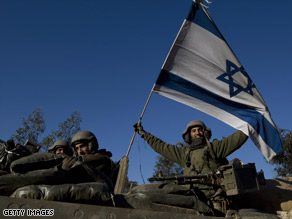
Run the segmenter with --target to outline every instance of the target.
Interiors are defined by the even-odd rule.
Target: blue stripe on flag
[[[282,150],[281,145],[281,141],[278,132],[273,125],[271,125],[267,119],[261,115],[258,111],[243,104],[238,103],[228,100],[217,95],[211,92],[172,73],[162,69],[156,84],[164,86],[170,89],[175,90],[182,93],[193,97],[215,106],[221,109],[230,113],[251,125],[258,133],[266,143],[266,144],[270,146],[274,152],[278,153]]]
[[[218,29],[214,22],[211,21],[204,12],[201,6],[200,6],[194,2],[193,2],[192,6],[188,15],[186,19],[200,26],[208,31],[212,33],[221,39],[224,40],[224,38],[223,36]]]

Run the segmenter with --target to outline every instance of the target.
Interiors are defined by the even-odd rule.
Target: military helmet
[[[96,137],[92,132],[88,131],[78,131],[73,137],[71,141],[71,146],[76,154],[77,154],[74,145],[80,142],[84,142],[88,144],[90,152],[94,152],[98,150],[99,147],[98,142]]]
[[[62,140],[59,140],[55,141],[53,145],[48,148],[48,151],[51,152],[55,152],[55,150],[59,147],[64,147],[66,151],[66,154],[71,155],[73,155],[72,149],[71,148],[69,142],[61,139]]]
[[[199,120],[192,120],[194,121],[190,121],[187,125],[186,128],[182,133],[182,138],[188,143],[190,143],[190,133],[189,133],[191,129],[191,128],[196,127],[202,127],[204,131],[204,135],[209,139],[211,138],[211,131],[205,124],[205,123]],[[208,133],[205,133],[206,132]]]

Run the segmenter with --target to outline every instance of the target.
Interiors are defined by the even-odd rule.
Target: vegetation
[[[153,177],[160,177],[158,176],[168,177],[172,176],[181,175],[183,174],[183,167],[182,167],[174,162],[160,155],[159,154],[156,158],[156,164],[155,164]]]
[[[11,138],[16,142],[22,145],[24,144],[27,139],[35,143],[38,143],[38,139],[41,134],[45,131],[46,125],[45,127],[45,122],[43,118],[43,113],[41,109],[39,108],[40,109],[35,109],[28,117],[27,119],[23,118],[22,119],[22,123],[23,127],[17,129],[15,134],[13,134]]]
[[[67,119],[62,123],[58,124],[58,130],[50,132],[50,134],[41,140],[39,140],[44,132],[46,128],[46,124],[43,117],[43,113],[41,109],[37,107],[26,119],[22,117],[22,123],[23,127],[17,129],[15,133],[11,137],[15,142],[23,145],[27,139],[43,147],[44,150],[47,151],[47,148],[53,144],[56,140],[61,139],[65,140],[70,141],[72,136],[78,131],[80,130],[80,123],[83,121],[79,112],[75,112]]]
[[[37,108],[26,118],[22,118],[22,123],[23,127],[17,129],[15,133],[11,138],[17,143],[24,145],[27,140],[29,140],[34,143],[41,146],[43,149],[43,151],[47,151],[48,147],[52,145],[56,140],[61,139],[66,140],[70,142],[73,135],[80,130],[80,125],[82,121],[81,115],[78,111],[74,113],[62,123],[59,124],[56,131],[51,131],[47,136],[42,138],[42,136],[46,129],[46,125],[45,121],[43,117],[43,113],[41,109]],[[139,184],[135,181],[129,181],[127,178],[126,187],[126,191],[129,191],[133,187],[137,186]]]
[[[74,112],[69,118],[62,123],[59,124],[57,131],[52,131],[47,137],[46,136],[40,144],[47,147],[53,144],[57,139],[61,139],[66,140],[70,142],[71,141],[71,137],[80,130],[80,123],[83,121],[79,112]]]
[[[283,149],[282,152],[281,152],[272,159],[271,163],[276,165],[277,166],[273,169],[277,172],[278,177],[291,177],[292,175],[292,131],[286,130],[282,129],[284,130],[281,130],[281,136]]]

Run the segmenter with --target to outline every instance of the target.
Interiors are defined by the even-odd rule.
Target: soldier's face
[[[203,137],[203,128],[201,127],[195,127],[190,130],[190,135],[192,139],[195,138],[199,138]]]
[[[64,154],[65,152],[64,148],[62,147],[60,147],[56,149],[56,154]]]
[[[89,146],[87,144],[83,143],[78,143],[75,145],[75,149],[77,152],[78,156],[83,155],[90,154]]]

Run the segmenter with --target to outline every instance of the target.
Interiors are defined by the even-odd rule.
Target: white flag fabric
[[[163,66],[160,74],[154,86],[153,91],[159,94],[195,108],[216,118],[243,132],[249,136],[268,161],[275,155],[281,151],[282,147],[279,133],[277,128],[272,120],[266,104],[248,75],[216,26],[214,22],[204,7],[194,1],[188,16],[184,21],[180,30]]]

